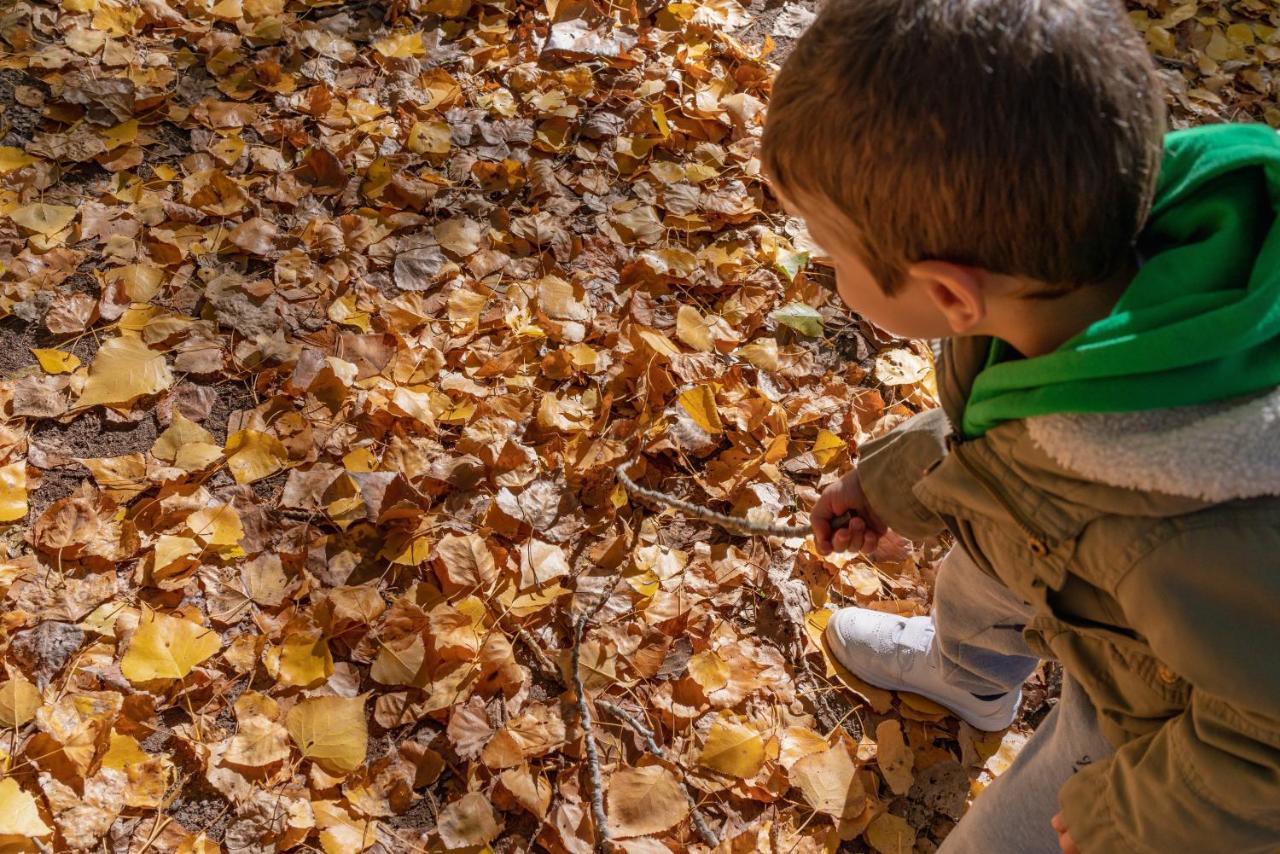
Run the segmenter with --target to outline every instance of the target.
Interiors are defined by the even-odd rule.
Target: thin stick
[[[665,507],[679,510],[688,515],[721,528],[729,532],[750,535],[789,537],[806,537],[811,531],[810,525],[759,524],[740,516],[717,512],[685,500],[639,485],[625,472],[630,463],[625,463],[616,469],[617,476],[629,492]]]
[[[666,751],[657,744],[652,730],[621,707],[607,700],[597,700],[597,706],[625,723],[643,739],[648,750],[657,757],[670,761]],[[713,829],[708,825],[687,785],[682,782],[680,786],[690,807],[690,817],[703,843],[714,849],[720,845],[720,839]]]
[[[583,631],[591,613],[589,612],[579,618],[574,627],[574,640],[571,652],[572,679],[577,698],[577,705],[584,736],[589,777],[592,816],[597,830],[596,850],[609,854],[613,851],[603,800],[603,785],[590,707],[587,700],[579,668],[580,653]]]
[[[557,682],[562,682],[559,670],[546,654],[537,641],[528,630],[523,627],[517,627],[516,632],[517,638],[522,641],[537,663],[544,676]]]

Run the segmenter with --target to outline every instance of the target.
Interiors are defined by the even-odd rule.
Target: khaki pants
[[[1066,675],[1060,700],[1022,749],[1013,764],[975,799],[970,809],[940,847],[939,854],[1057,854],[1059,847],[1049,820],[1058,812],[1057,796],[1060,788],[1077,769],[1115,751],[1098,729],[1095,710],[1079,684]],[[936,655],[947,682],[980,695],[1000,693],[1018,688],[1039,663],[1022,638],[1022,628],[1032,613],[1029,606],[977,567],[961,547],[955,547],[940,565],[932,614],[936,633],[931,654]]]

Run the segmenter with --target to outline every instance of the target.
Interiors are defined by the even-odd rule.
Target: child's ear
[[[911,265],[906,271],[909,277],[916,279],[945,318],[953,332],[958,335],[970,333],[986,318],[987,308],[982,284],[983,270],[942,261],[924,261]]]

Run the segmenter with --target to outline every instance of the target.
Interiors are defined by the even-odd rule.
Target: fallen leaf
[[[873,818],[865,833],[866,839],[873,849],[880,854],[911,854],[915,849],[916,833],[903,817],[886,812]]]
[[[913,771],[914,755],[905,742],[900,724],[897,720],[890,719],[881,722],[877,727],[875,739],[877,746],[877,763],[883,776],[895,793],[901,795],[909,791],[914,779]]]
[[[809,806],[814,810],[836,818],[851,818],[862,812],[866,805],[866,793],[856,774],[856,767],[848,750],[843,744],[837,744],[827,749],[806,755],[795,761],[789,772],[789,777],[793,786],[800,790]]]
[[[20,460],[0,467],[0,522],[11,522],[25,518],[28,513],[26,464],[25,460]]]
[[[11,210],[9,216],[16,223],[26,229],[47,237],[56,234],[68,226],[78,213],[76,207],[68,205],[53,205],[42,203],[34,203]]]
[[[221,639],[217,633],[197,623],[154,611],[146,611],[120,663],[121,672],[132,682],[139,683],[159,679],[181,679],[188,675],[195,666],[212,656],[221,647]]]
[[[56,374],[71,373],[81,366],[81,360],[73,354],[61,350],[42,348],[32,348],[31,351],[44,371],[50,374]]]
[[[304,758],[311,759],[327,772],[337,775],[345,775],[360,767],[365,761],[368,737],[366,720],[364,712],[365,696],[354,697],[327,696],[301,700],[287,713],[286,728]]]
[[[35,800],[32,795],[21,789],[17,781],[11,777],[0,780],[0,837],[22,837],[30,839],[47,836],[53,832],[41,819]]]
[[[12,672],[9,680],[0,685],[0,725],[9,728],[21,727],[33,718],[37,709],[42,705],[42,699],[39,690],[19,672]]]
[[[224,448],[228,466],[237,483],[246,484],[255,482],[283,470],[289,465],[288,452],[280,440],[270,434],[250,429],[245,429],[229,435]]]
[[[452,849],[486,845],[498,837],[499,829],[489,800],[480,792],[471,792],[445,806],[441,811],[437,820],[436,830],[445,846]]]
[[[169,388],[173,382],[173,377],[163,354],[153,351],[139,339],[130,337],[119,337],[107,340],[99,349],[89,369],[89,375],[76,405],[81,408],[97,405],[109,405],[115,407],[125,407],[141,396],[155,394]]]
[[[730,776],[744,779],[755,775],[762,768],[765,758],[765,748],[763,739],[759,731],[729,711],[723,711],[713,724],[697,760],[700,765]]]
[[[623,838],[655,834],[669,829],[682,822],[689,813],[689,806],[682,787],[672,772],[662,765],[650,765],[636,768],[626,768],[616,771],[609,780],[607,795],[607,813],[610,833],[617,838]]]

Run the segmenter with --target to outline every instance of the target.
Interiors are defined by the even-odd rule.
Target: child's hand
[[[855,468],[824,490],[812,510],[811,521],[818,553],[825,556],[833,551],[859,551],[868,553],[874,551],[887,529],[875,516],[863,491]]]
[[[1058,842],[1062,854],[1079,854],[1079,850],[1072,839],[1061,814],[1059,813],[1054,816],[1051,821],[1051,825],[1058,835]]]

